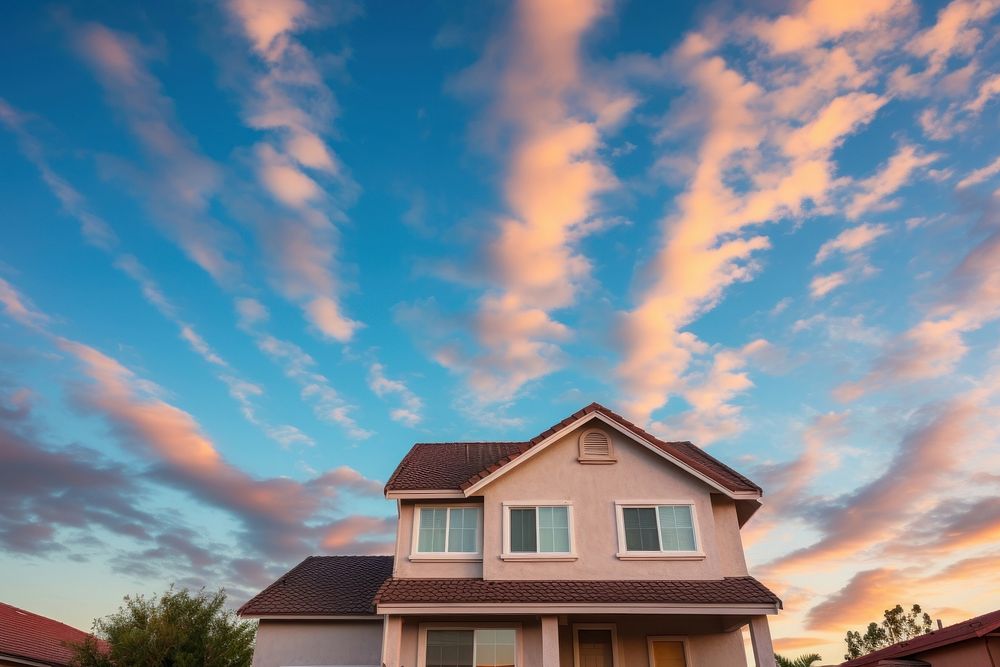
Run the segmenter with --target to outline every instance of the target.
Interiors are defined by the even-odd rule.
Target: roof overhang
[[[728,497],[737,500],[758,500],[762,495],[755,491],[734,491],[729,489],[677,458],[662,450],[654,444],[599,412],[595,411],[584,415],[528,449],[524,453],[477,482],[463,490],[466,497],[474,495],[481,489],[538,454],[552,444],[590,420],[596,419],[682,469]]]
[[[241,618],[264,620],[299,621],[305,620],[312,621],[381,621],[383,616],[377,615],[317,615],[301,614],[297,615],[293,614],[258,614],[250,613],[248,614],[240,614]]]
[[[0,660],[6,661],[12,664],[24,665],[30,667],[50,667],[51,663],[45,662],[41,662],[5,653],[0,653]]]
[[[462,499],[468,496],[463,491],[455,489],[427,490],[422,489],[420,490],[390,490],[385,493],[386,499],[413,500],[452,499]]]
[[[390,603],[377,605],[377,613],[389,615],[453,615],[484,614],[510,615],[539,614],[578,614],[681,615],[771,615],[779,613],[778,604],[703,604],[697,605],[685,604],[641,603],[467,603],[445,604],[434,602],[417,603]]]

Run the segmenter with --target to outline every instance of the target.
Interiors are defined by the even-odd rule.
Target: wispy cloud
[[[374,362],[369,365],[368,385],[373,392],[381,398],[391,395],[397,395],[402,403],[400,407],[392,409],[389,416],[394,420],[412,428],[417,425],[423,420],[422,412],[424,405],[422,400],[407,387],[402,381],[388,378],[385,374],[385,367],[380,363]]]

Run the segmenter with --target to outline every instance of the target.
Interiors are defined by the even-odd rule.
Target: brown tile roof
[[[65,644],[72,643],[82,643],[90,634],[55,620],[0,602],[0,658],[11,657],[59,667],[69,665],[74,652]]]
[[[525,442],[474,442],[464,443],[416,444],[402,460],[386,484],[385,491],[420,490],[458,490],[465,489],[498,470],[553,434],[588,414],[599,413],[710,478],[730,491],[748,491],[761,493],[761,488],[750,480],[689,442],[683,441],[673,442],[661,440],[609,409],[597,403],[592,403]]]
[[[551,604],[566,603],[652,603],[675,604],[781,604],[780,599],[753,577],[728,577],[720,580],[520,580],[446,579],[411,579],[391,578],[384,583],[375,599],[376,604],[423,603],[435,604],[490,603]]]
[[[850,661],[842,663],[840,667],[864,667],[875,666],[882,660],[907,657],[926,651],[969,639],[982,637],[1000,629],[1000,609],[920,636],[891,646]]]
[[[374,615],[373,598],[379,588],[392,574],[393,556],[309,556],[276,581],[247,602],[237,612],[243,616],[295,615],[308,616]]]

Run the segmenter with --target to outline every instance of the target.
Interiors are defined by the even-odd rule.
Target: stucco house
[[[748,626],[757,665],[774,666],[767,616],[781,609],[781,600],[748,573],[739,530],[761,505],[762,491],[756,484],[690,443],[663,441],[595,402],[525,442],[460,442],[414,445],[390,477],[384,495],[397,503],[398,526],[394,556],[309,557],[243,606],[240,614],[260,620],[254,667],[349,665],[400,667],[732,667],[747,665],[742,629]]]

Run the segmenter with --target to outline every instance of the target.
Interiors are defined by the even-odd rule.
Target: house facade
[[[781,609],[777,597],[748,574],[739,530],[760,506],[761,488],[690,443],[661,441],[603,406],[594,403],[526,442],[417,444],[401,462],[386,485],[385,496],[398,504],[398,529],[393,557],[312,557],[242,607],[242,615],[261,619],[254,665],[383,665],[387,667],[698,667],[746,665],[743,629],[748,627],[757,665],[774,665],[767,616]]]

